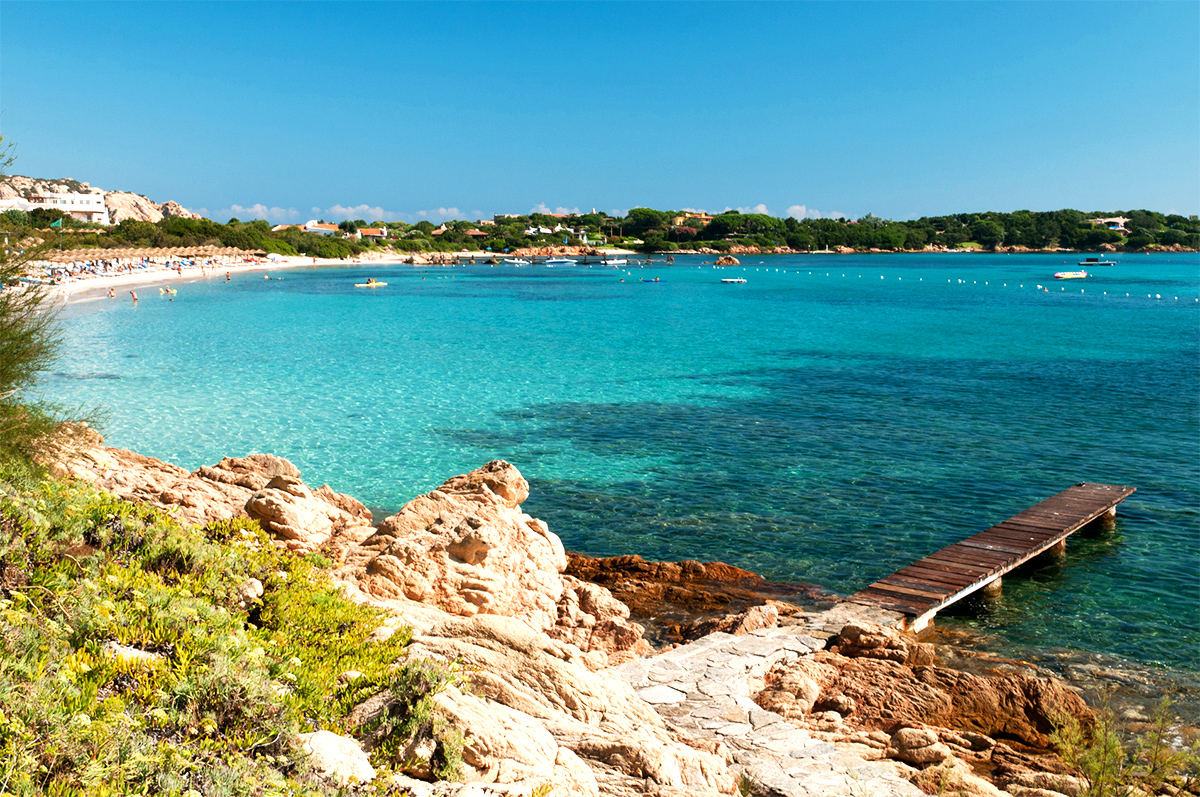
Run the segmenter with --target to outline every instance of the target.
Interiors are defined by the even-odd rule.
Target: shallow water
[[[259,449],[289,457],[312,483],[326,482],[384,511],[494,457],[513,461],[532,482],[526,510],[546,520],[569,548],[597,555],[638,553],[648,558],[723,560],[777,580],[813,582],[843,595],[1082,480],[1137,485],[1111,534],[1071,539],[1066,558],[1008,576],[1000,599],[973,605],[944,621],[987,632],[1005,649],[1065,648],[1196,671],[1200,649],[1200,258],[1128,255],[1084,281],[1054,282],[1052,272],[1075,268],[1076,257],[1043,255],[747,256],[741,268],[715,270],[696,256],[646,268],[346,267],[279,271],[282,281],[252,276],[183,285],[172,303],[150,295],[136,309],[120,299],[72,305],[64,314],[68,353],[44,384],[51,399],[106,407],[108,442],[193,468]],[[371,292],[352,287],[368,275],[390,283]],[[718,281],[745,275],[744,286]]]

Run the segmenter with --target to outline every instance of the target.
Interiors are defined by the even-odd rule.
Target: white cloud
[[[542,202],[530,209],[529,213],[553,214],[566,215],[580,215],[581,211],[578,207],[570,208],[562,206],[556,207],[552,210],[546,203]]]
[[[805,218],[818,219],[823,218],[838,219],[845,218],[845,214],[838,212],[822,212],[816,209],[807,208],[805,205],[793,205],[788,208],[784,217],[792,217],[800,220]]]
[[[751,207],[738,207],[737,210],[741,213],[752,213],[769,215],[769,211],[763,202]]]
[[[276,223],[293,222],[301,220],[302,212],[294,208],[268,207],[260,202],[250,206],[244,206],[233,204],[227,208],[217,209],[210,212],[207,208],[200,208],[196,212],[205,217],[222,223],[233,216],[242,220],[265,219]]]

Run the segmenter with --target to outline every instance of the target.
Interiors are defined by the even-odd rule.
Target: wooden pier
[[[1064,550],[1067,536],[1103,516],[1116,516],[1116,506],[1135,491],[1134,487],[1089,483],[1079,483],[987,530],[947,547],[894,573],[847,598],[851,602],[880,606],[906,615],[908,628],[917,632],[926,627],[937,612],[977,590],[998,588],[1001,576],[1034,557],[1049,550]]]

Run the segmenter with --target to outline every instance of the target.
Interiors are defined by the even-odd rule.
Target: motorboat
[[[1078,262],[1079,266],[1091,267],[1096,266],[1111,266],[1115,264],[1115,261],[1111,261],[1105,260],[1101,257],[1088,257],[1083,260]]]
[[[503,262],[507,264],[519,266],[526,266],[531,264],[530,261],[519,258],[514,258],[512,259],[505,259]]]
[[[1088,274],[1086,270],[1082,270],[1078,271],[1067,271],[1055,273],[1053,278],[1062,280],[1073,279],[1080,279],[1088,277]]]
[[[616,259],[611,259],[603,260],[601,264],[612,266],[627,265],[629,261],[625,258],[620,258]]]
[[[571,266],[576,265],[578,261],[576,260],[561,257],[559,258],[550,258],[545,263],[546,267],[563,266]]]
[[[745,284],[747,279],[738,277],[740,278],[723,278],[720,280],[722,283],[737,284]]]

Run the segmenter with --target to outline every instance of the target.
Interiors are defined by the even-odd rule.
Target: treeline
[[[639,208],[626,215],[624,229],[642,235],[646,248],[668,249],[706,247],[720,249],[736,244],[766,248],[783,246],[802,251],[847,247],[860,250],[920,250],[930,246],[947,249],[1017,247],[1033,249],[1060,248],[1091,250],[1108,243],[1131,251],[1156,246],[1200,247],[1200,217],[1162,214],[1143,210],[1086,214],[1076,210],[968,213],[897,222],[868,214],[858,219],[783,219],[763,214],[743,214],[730,210],[705,221],[693,218],[674,223],[682,215]],[[1089,218],[1128,217],[1126,234],[1089,222]]]
[[[635,208],[622,217],[599,213],[558,216],[538,213],[496,218],[494,222],[451,221],[437,227],[426,220],[413,225],[400,222],[375,224],[387,228],[391,247],[401,251],[511,250],[535,246],[597,244],[630,246],[650,251],[709,248],[724,252],[736,246],[754,246],[764,249],[783,247],[804,251],[844,248],[860,250],[920,250],[930,247],[950,249],[973,248],[988,250],[1006,248],[1095,250],[1107,244],[1126,250],[1179,246],[1200,249],[1200,218],[1140,210],[1085,213],[1075,210],[967,213],[897,222],[868,214],[858,219],[798,219],[732,211],[701,218],[688,212]],[[1107,229],[1089,219],[1127,217],[1124,231]],[[348,230],[368,224],[361,219],[342,223]]]
[[[427,220],[416,223],[343,220],[332,237],[310,233],[293,226],[273,232],[267,220],[243,221],[234,218],[223,224],[212,221],[167,217],[156,223],[128,220],[107,229],[73,220],[57,209],[39,209],[28,213],[8,211],[0,215],[4,232],[19,232],[22,227],[45,230],[55,221],[63,220],[64,244],[73,247],[159,247],[215,245],[292,255],[342,259],[370,249],[388,248],[400,252],[502,251],[556,245],[603,245],[632,247],[654,252],[704,248],[727,252],[735,247],[786,248],[802,251],[848,248],[856,250],[995,249],[1006,248],[1094,250],[1111,247],[1128,251],[1165,247],[1200,248],[1200,218],[1142,210],[1085,212],[1074,210],[967,213],[896,222],[869,214],[857,219],[799,219],[730,211],[704,217],[690,212],[634,208],[623,216],[595,213],[560,216],[536,213],[477,221],[455,220],[436,226]],[[385,228],[384,241],[358,240],[357,231],[366,226]],[[1110,229],[1089,219],[1125,217],[1124,229]]]
[[[353,256],[371,248],[370,244],[352,238],[330,237],[303,231],[295,227],[273,232],[270,223],[264,220],[243,222],[235,218],[224,224],[205,219],[191,219],[169,216],[155,223],[129,219],[110,227],[78,222],[58,209],[38,209],[28,213],[12,210],[0,214],[2,231],[19,235],[39,229],[43,238],[51,224],[61,220],[64,248],[117,248],[219,246],[286,255],[301,255],[325,258],[343,258]]]

